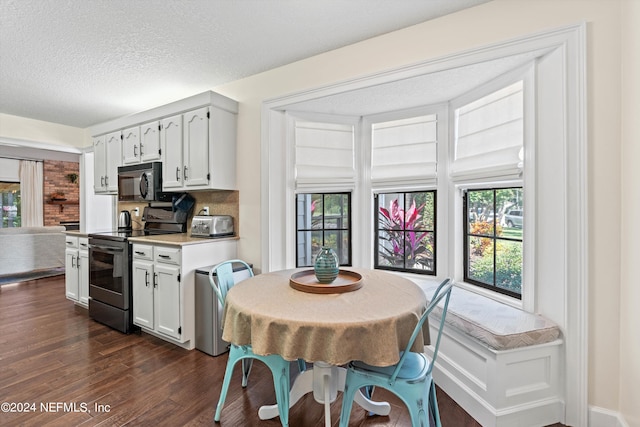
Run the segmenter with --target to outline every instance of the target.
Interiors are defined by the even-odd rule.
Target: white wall
[[[90,145],[90,140],[87,136],[84,129],[63,125],[0,113],[0,137],[51,144],[52,145],[68,146],[80,148]]]
[[[640,233],[640,121],[640,82],[638,78],[640,74],[640,26],[638,22],[640,15],[640,0],[626,0],[623,4],[622,59],[622,85],[624,89],[622,93],[622,172],[621,271],[620,316],[620,408],[629,426],[640,427],[640,392],[637,387],[640,382],[640,333],[638,329],[640,324],[640,287],[637,282],[638,278],[637,262],[640,258],[640,247],[639,243]]]
[[[620,265],[621,245],[620,227],[621,209],[621,108],[620,76],[621,72],[621,0],[495,0],[483,5],[330,52],[215,88],[219,92],[240,101],[238,136],[240,170],[250,171],[239,175],[241,236],[239,249],[241,257],[259,265],[261,244],[260,215],[266,208],[260,206],[260,159],[261,105],[264,100],[463,51],[553,28],[584,21],[588,22],[588,82],[589,148],[588,157],[589,179],[589,257],[592,262],[589,271],[589,403],[594,406],[621,411],[622,394],[640,382],[640,378],[620,371],[621,348],[620,329],[620,294],[630,290],[631,282],[621,283]],[[625,334],[629,340],[640,333],[637,321]],[[640,16],[627,14],[626,18],[637,27],[640,22]],[[623,409],[631,415],[631,404]],[[635,361],[640,359],[635,349]]]
[[[96,195],[94,189],[94,152],[87,152],[82,155],[80,163],[81,175],[80,189],[82,196],[80,200],[80,217],[81,227],[80,231],[88,233],[110,230],[115,228],[115,217],[114,213],[116,204],[115,196],[107,195]]]

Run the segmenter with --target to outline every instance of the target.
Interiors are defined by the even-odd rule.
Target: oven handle
[[[97,249],[103,251],[111,253],[119,252],[123,252],[125,250],[122,248],[105,246],[95,245],[91,245],[90,243],[89,248],[93,249]]]

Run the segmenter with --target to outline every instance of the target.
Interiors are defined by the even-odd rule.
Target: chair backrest
[[[247,262],[237,259],[233,260],[227,260],[216,265],[209,271],[209,281],[221,304],[224,306],[227,293],[232,286],[234,286],[235,282],[233,275],[233,263],[242,263],[248,270],[250,277],[254,276],[252,269]],[[214,278],[214,274],[217,278],[217,282]]]
[[[412,334],[407,346],[390,378],[390,384],[394,383],[397,376],[419,333],[422,333],[422,328],[429,315],[444,298],[444,307],[443,305],[437,336],[435,342],[433,356],[427,373],[431,373],[437,356],[441,336],[444,324],[453,285],[448,277],[441,283],[435,291],[425,311],[416,326]]]

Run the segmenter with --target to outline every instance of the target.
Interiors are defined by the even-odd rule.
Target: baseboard
[[[598,407],[594,406],[589,406],[588,423],[589,427],[629,427],[629,426],[620,413],[603,408]]]

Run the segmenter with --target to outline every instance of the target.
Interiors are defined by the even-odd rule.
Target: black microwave
[[[162,162],[151,162],[147,163],[118,167],[118,200],[123,201],[134,202],[138,201],[145,202],[160,201],[163,195],[162,190]]]

